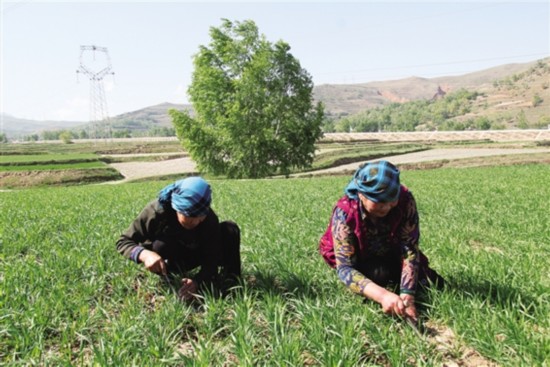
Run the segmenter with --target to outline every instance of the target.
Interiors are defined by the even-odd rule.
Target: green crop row
[[[82,162],[76,162],[70,163],[60,162],[44,164],[40,164],[36,163],[32,164],[18,165],[0,166],[0,172],[17,171],[33,171],[40,170],[38,171],[53,170],[82,169],[101,168],[105,168],[108,166],[101,161],[95,160],[96,161]]]
[[[94,154],[81,154],[73,153],[71,154],[33,154],[25,155],[21,154],[13,155],[0,155],[0,166],[17,165],[29,165],[49,163],[57,163],[84,162],[93,160],[97,161],[99,157]]]
[[[0,193],[0,365],[202,366],[421,366],[468,365],[468,356],[476,355],[479,361],[504,366],[544,366],[550,359],[550,281],[548,277],[550,246],[550,165],[528,165],[505,167],[403,171],[402,182],[410,187],[418,202],[421,225],[421,246],[434,268],[448,280],[449,288],[425,295],[424,317],[437,328],[452,330],[455,337],[449,345],[436,338],[418,338],[411,327],[383,314],[377,304],[367,303],[344,288],[333,271],[326,266],[317,251],[317,243],[327,224],[334,202],[342,195],[347,177],[255,180],[212,180],[214,208],[222,220],[233,219],[241,226],[244,279],[240,288],[223,299],[207,293],[201,305],[192,306],[180,303],[173,291],[152,274],[115,253],[115,241],[148,201],[154,198],[167,181],[126,184],[43,188]]]

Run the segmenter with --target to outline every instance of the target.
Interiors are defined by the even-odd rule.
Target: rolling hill
[[[508,101],[513,93],[504,93],[501,88],[494,88],[494,82],[502,81],[527,72],[540,62],[535,61],[530,63],[516,64],[508,64],[472,73],[456,76],[429,78],[410,77],[405,79],[374,82],[360,84],[342,85],[331,84],[316,86],[313,91],[316,99],[323,102],[327,112],[330,116],[337,117],[355,114],[366,109],[383,106],[394,102],[401,103],[423,99],[431,99],[439,93],[444,95],[462,89],[482,92],[488,95],[498,104],[498,100]],[[550,81],[550,74],[546,74],[546,79],[541,75],[538,80],[528,81],[527,89],[531,89],[531,85]],[[542,62],[550,68],[550,58],[545,58]],[[533,85],[534,89],[541,90],[539,85]]]
[[[315,86],[313,91],[315,100],[323,102],[327,116],[335,120],[356,114],[369,109],[398,103],[439,98],[462,89],[479,92],[483,96],[475,101],[471,112],[463,118],[474,116],[484,116],[508,120],[507,128],[519,127],[517,116],[521,116],[530,125],[550,117],[550,57],[528,63],[508,64],[458,76],[427,78],[412,77],[398,80],[380,81],[356,84],[327,84]],[[144,134],[154,129],[172,129],[172,123],[167,112],[169,109],[192,110],[192,105],[164,103],[111,117],[110,123],[113,131],[127,131],[131,134]],[[9,138],[38,133],[42,130],[81,129],[87,128],[81,122],[59,121],[42,121],[22,120],[12,116],[2,115],[3,131]]]

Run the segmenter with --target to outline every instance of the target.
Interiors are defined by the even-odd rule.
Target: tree
[[[537,107],[539,105],[543,102],[543,100],[536,92],[532,99],[532,105],[533,107]]]
[[[491,123],[490,119],[485,116],[478,116],[474,121],[474,125],[477,130],[489,130],[491,127]]]
[[[78,138],[81,139],[88,139],[89,137],[88,132],[85,130],[81,130],[78,134]]]
[[[72,142],[72,138],[73,136],[70,131],[65,130],[61,132],[60,131],[59,138],[66,144],[71,144]]]
[[[518,128],[523,129],[527,129],[529,126],[529,124],[526,116],[524,111],[522,110],[518,113],[517,118],[517,124]]]
[[[46,130],[41,132],[43,140],[59,140],[60,138],[59,136],[62,131],[58,130]]]
[[[25,141],[38,141],[39,139],[39,138],[38,134],[33,134],[29,135],[25,137]]]
[[[202,45],[194,58],[194,71],[188,93],[196,115],[192,117],[188,111],[171,110],[170,114],[178,137],[201,171],[236,178],[244,177],[255,178],[264,177],[275,173],[288,174],[292,168],[310,167],[314,157],[315,143],[322,135],[321,127],[324,117],[324,110],[320,102],[314,107],[312,94],[313,86],[311,77],[289,51],[291,46],[281,40],[273,44],[258,34],[258,28],[252,20],[233,23],[223,18],[221,28],[210,28],[211,42],[208,47]]]

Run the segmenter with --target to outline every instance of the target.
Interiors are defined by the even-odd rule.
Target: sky
[[[188,1],[48,1],[0,0],[0,36],[1,86],[0,112],[19,118],[45,120],[90,121],[91,90],[103,83],[107,112],[109,117],[166,102],[188,103],[187,89],[193,74],[193,57],[201,46],[208,46],[211,40],[209,33],[211,28],[221,26],[223,18],[233,21],[253,20],[269,42],[284,41],[290,45],[292,54],[309,73],[315,85],[330,84],[350,84],[399,79],[413,76],[429,78],[465,74],[505,64],[530,62],[550,56],[550,0],[520,1],[375,1],[371,0],[353,1]],[[100,82],[90,82],[90,76],[110,66]],[[108,51],[81,51],[81,46],[99,46]],[[83,64],[91,73],[77,73]]]

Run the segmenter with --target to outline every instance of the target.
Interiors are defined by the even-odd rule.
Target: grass
[[[68,154],[45,154],[35,155],[31,154],[25,155],[0,155],[0,172],[21,171],[69,170],[70,168],[74,170],[96,168],[107,168],[106,164],[99,160],[99,156],[88,153],[70,153]]]
[[[128,139],[128,141],[122,141],[100,140],[88,142],[84,142],[78,141],[72,144],[67,144],[55,142],[26,143],[10,144],[4,144],[0,145],[0,156],[4,155],[53,154],[86,154],[90,153],[99,154],[117,154],[140,153],[155,153],[182,152],[181,144],[176,139],[164,141],[145,141]]]
[[[424,315],[432,324],[452,330],[456,337],[453,346],[443,349],[433,340],[420,340],[408,326],[382,314],[380,307],[348,292],[317,253],[317,241],[325,229],[333,206],[348,180],[344,177],[273,180],[211,180],[214,192],[214,207],[221,219],[233,219],[241,226],[244,279],[240,289],[223,298],[207,293],[202,304],[193,306],[180,303],[173,291],[152,274],[115,253],[115,239],[168,181],[101,186],[42,188],[0,193],[0,361],[5,365],[57,366],[61,365],[250,366],[430,366],[448,364],[471,365],[464,348],[476,351],[489,365],[514,366],[544,366],[550,358],[550,284],[549,277],[550,209],[548,181],[550,166],[537,164],[508,167],[403,171],[402,179],[414,192],[420,212],[422,235],[421,246],[433,265],[451,284],[447,290],[425,295]]]
[[[42,163],[76,162],[91,161],[99,159],[97,155],[88,153],[73,153],[71,154],[38,154],[40,155],[32,154],[4,155],[0,155],[0,166],[19,165],[32,165]]]
[[[106,168],[108,166],[100,161],[97,160],[93,161],[82,162],[68,163],[60,162],[45,164],[39,164],[37,163],[21,165],[0,166],[0,172],[21,171],[43,171],[47,170],[51,171],[58,170],[66,170],[70,169],[74,170],[79,169],[102,168]]]
[[[16,154],[0,155],[0,187],[5,189],[58,185],[73,185],[90,183],[95,182],[104,182],[123,178],[119,172],[112,168],[102,161],[98,155],[91,153],[44,153],[42,154]]]

